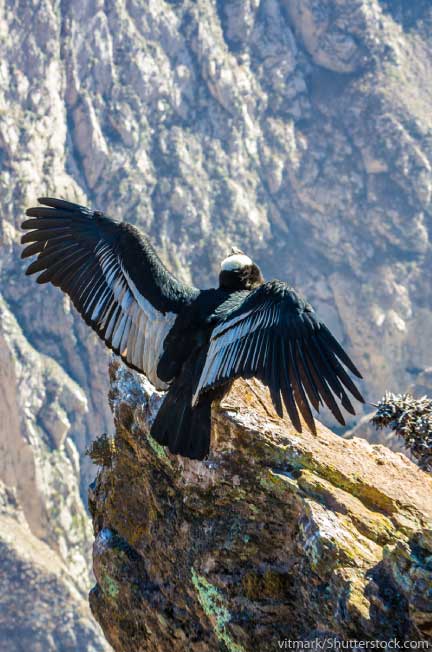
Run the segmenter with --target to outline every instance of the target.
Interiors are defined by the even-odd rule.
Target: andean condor
[[[38,256],[27,268],[26,274],[39,273],[37,283],[50,282],[67,293],[86,322],[128,366],[146,375],[157,388],[168,391],[152,427],[151,435],[173,453],[201,460],[209,453],[211,402],[237,377],[256,377],[268,386],[277,413],[282,417],[284,405],[297,431],[302,429],[300,413],[312,433],[316,431],[310,404],[317,410],[325,403],[339,422],[345,424],[336,397],[348,412],[355,414],[346,389],[359,401],[365,402],[342,364],[361,379],[359,371],[327,328],[316,316],[311,306],[289,284],[276,280],[265,282],[258,266],[242,252],[235,250],[222,261],[218,288],[202,290],[181,283],[166,269],[147,238],[135,227],[79,205],[55,198],[40,198],[40,206],[26,210],[28,218],[22,225],[28,232],[21,238],[25,247],[21,257]]]

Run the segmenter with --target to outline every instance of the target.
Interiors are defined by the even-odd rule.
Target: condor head
[[[260,269],[252,260],[239,249],[232,247],[231,253],[221,262],[221,270],[219,276],[219,287],[224,289],[233,291],[242,290],[251,290],[259,286],[265,282]]]

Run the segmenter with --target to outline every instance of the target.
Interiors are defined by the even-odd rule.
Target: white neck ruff
[[[229,256],[222,261],[221,266],[221,271],[231,271],[252,265],[253,261],[247,256],[243,254],[236,254]]]

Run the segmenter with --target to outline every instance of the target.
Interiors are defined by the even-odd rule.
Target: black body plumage
[[[180,282],[168,272],[148,240],[137,228],[76,204],[53,198],[40,198],[41,206],[27,210],[29,218],[21,225],[28,231],[21,240],[26,246],[21,257],[38,256],[27,269],[27,274],[39,273],[38,283],[51,282],[67,293],[86,322],[127,365],[147,375],[157,387],[168,391],[152,428],[152,437],[175,453],[202,460],[209,453],[211,404],[235,378],[255,376],[268,386],[277,413],[282,416],[284,405],[295,428],[302,431],[301,415],[311,431],[316,432],[311,406],[317,410],[325,403],[340,423],[345,424],[337,399],[348,412],[355,414],[346,390],[361,402],[363,398],[344,367],[361,379],[358,370],[324,324],[318,320],[311,306],[289,285],[280,281],[264,282],[259,268],[241,252],[228,257],[222,265],[219,288],[201,291]]]

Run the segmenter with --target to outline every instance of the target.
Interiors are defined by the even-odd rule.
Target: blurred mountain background
[[[113,431],[107,401],[107,353],[60,292],[24,276],[19,243],[23,212],[42,195],[55,195],[92,206],[144,228],[169,267],[182,278],[202,287],[216,285],[219,261],[234,244],[256,259],[266,278],[280,277],[301,289],[363,370],[365,395],[373,403],[387,390],[423,393],[432,388],[432,203],[432,9],[429,0],[146,0],[20,0],[0,5],[0,479],[3,483],[0,493],[0,651],[96,651],[109,649],[87,608],[91,532],[84,504],[87,486],[94,472],[83,452],[96,435]],[[367,435],[368,426],[351,421],[348,428]],[[399,443],[388,437],[385,443],[398,449]],[[326,414],[322,421],[335,427]]]

